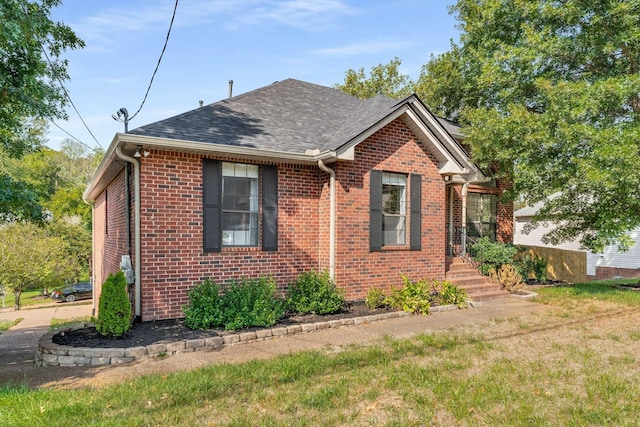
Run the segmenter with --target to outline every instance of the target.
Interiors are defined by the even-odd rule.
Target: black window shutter
[[[222,241],[221,235],[222,225],[222,214],[221,210],[222,204],[222,166],[220,161],[205,159],[203,161],[203,248],[205,252],[220,252]]]
[[[382,250],[383,236],[382,223],[383,219],[382,210],[382,171],[371,170],[370,175],[370,251],[378,251]]]
[[[412,174],[410,176],[410,250],[421,250],[421,181],[422,175]]]
[[[278,171],[276,166],[267,165],[262,167],[262,249],[265,251],[278,251]]]

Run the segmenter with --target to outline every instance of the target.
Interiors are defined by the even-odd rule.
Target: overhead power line
[[[54,72],[53,74],[60,85],[62,89],[65,96],[69,102],[80,119],[82,123],[98,146],[104,149],[86,123],[75,105],[72,100],[64,84],[58,75]],[[25,5],[22,3],[22,9],[27,19],[27,21],[32,31],[34,39],[38,42],[38,44],[48,63],[52,69],[55,69],[54,65],[50,59],[49,56],[40,39],[37,35],[33,27],[31,20],[31,18]],[[54,125],[59,126],[52,121],[51,121]],[[75,139],[79,141],[77,138],[73,137]],[[65,133],[67,132],[63,130]]]
[[[132,120],[140,112],[143,107],[145,103],[151,88],[156,74],[158,70],[168,43],[176,14],[177,9],[179,0],[176,0],[172,16],[166,37],[162,50],[151,78],[147,89],[141,104],[137,111],[133,115],[128,118],[128,121]]]
[[[67,131],[58,124],[52,120],[49,120],[52,124],[64,133],[85,147],[91,150],[95,150],[95,148],[90,146]]]

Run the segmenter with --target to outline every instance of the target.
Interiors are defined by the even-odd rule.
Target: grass
[[[51,323],[50,330],[56,330],[66,328],[72,326],[90,323],[94,323],[96,319],[91,316],[84,316],[80,317],[61,319],[55,318],[55,317],[51,319]]]
[[[23,291],[20,298],[21,308],[43,304],[54,302],[50,298],[42,294],[42,289],[31,289]],[[5,307],[13,307],[15,300],[13,292],[5,292]],[[1,304],[1,298],[0,301]]]
[[[562,306],[573,306],[587,302],[606,302],[631,306],[640,306],[640,292],[631,290],[627,290],[614,287],[613,285],[620,285],[637,283],[638,279],[620,279],[616,280],[597,281],[579,284],[572,286],[546,287],[535,290],[539,295],[536,300],[537,302]]]
[[[39,425],[57,426],[78,425],[182,425],[263,426],[368,425],[404,426],[422,425],[637,425],[637,415],[640,410],[640,368],[637,362],[637,350],[640,346],[640,323],[631,321],[624,329],[610,327],[606,319],[598,325],[595,320],[583,322],[589,311],[579,313],[568,311],[569,315],[546,315],[532,321],[532,328],[523,328],[521,317],[512,318],[472,331],[455,330],[420,335],[409,339],[386,338],[372,345],[352,346],[338,353],[318,351],[297,353],[268,360],[233,365],[221,364],[186,372],[141,377],[116,386],[73,390],[30,389],[23,386],[0,386],[0,426]],[[600,284],[581,284],[573,287],[540,289],[540,302],[564,309],[575,300],[611,304],[624,308],[640,308],[640,298],[635,293]]]
[[[16,319],[11,321],[7,320],[0,320],[0,333],[1,333],[8,330],[9,329],[13,326],[19,323],[24,319],[22,318],[18,318]]]

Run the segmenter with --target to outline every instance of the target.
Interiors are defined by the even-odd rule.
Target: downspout
[[[94,231],[93,226],[95,223],[95,212],[94,205],[83,199],[84,203],[91,206],[92,218],[92,246],[91,259],[90,270],[91,272],[90,277],[90,281],[93,287],[95,283],[94,275],[95,273],[94,268],[95,262],[94,264],[95,244],[95,239],[93,235]],[[95,318],[96,312],[96,293],[92,291],[92,309],[91,316]]]
[[[131,227],[130,223],[131,207],[131,200],[129,180],[130,172],[130,163],[127,162],[125,165],[125,177],[126,177],[124,185],[125,187],[125,196],[126,200],[125,209],[125,216],[129,219],[126,223],[127,249],[127,255],[131,256]]]
[[[335,283],[335,263],[336,241],[336,193],[335,191],[336,175],[334,170],[327,167],[322,160],[318,160],[318,167],[323,171],[330,175],[330,225],[329,248],[329,273],[331,278]]]
[[[140,277],[141,273],[140,262],[141,251],[140,238],[141,233],[140,228],[140,169],[139,164],[135,158],[126,155],[122,153],[120,145],[117,145],[115,150],[117,157],[133,165],[134,169],[134,197],[135,201],[134,218],[134,226],[135,242],[134,251],[135,263],[134,267],[135,293],[135,315],[139,317],[141,314],[141,290]]]
[[[448,240],[449,238],[448,253],[449,257],[454,255],[453,239],[454,237],[454,222],[453,217],[454,211],[453,207],[454,201],[454,196],[453,185],[449,185],[449,225],[448,229],[449,233]]]
[[[466,256],[466,249],[467,227],[466,213],[467,209],[467,193],[469,182],[464,182],[462,189],[462,214],[461,223],[462,227],[461,240],[461,250],[462,256]]]

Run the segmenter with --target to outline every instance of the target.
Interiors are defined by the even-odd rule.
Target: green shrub
[[[432,293],[431,293],[433,300],[437,300],[442,305],[455,305],[459,308],[467,308],[467,294],[465,290],[460,288],[448,281],[441,281],[433,280],[431,284],[432,288]]]
[[[397,289],[393,289],[390,295],[385,299],[385,303],[391,307],[396,309],[415,314],[429,314],[432,288],[429,281],[422,279],[416,282],[411,282],[407,277],[403,275],[404,287]]]
[[[344,305],[344,291],[336,287],[326,271],[321,273],[313,271],[301,274],[294,282],[290,283],[286,295],[286,303],[287,309],[291,312],[301,314],[326,314],[335,313],[341,311]]]
[[[255,279],[247,279],[240,281],[233,281],[226,290],[222,299],[224,329],[235,330],[256,326],[267,327],[274,325],[284,314],[284,309],[282,301],[278,300],[275,295],[276,286],[273,279],[262,277]]]
[[[208,279],[196,286],[188,293],[189,305],[184,308],[185,319],[184,323],[188,328],[195,329],[209,329],[219,327],[223,325],[223,313],[222,300],[220,296],[220,290],[219,285]]]
[[[513,259],[518,251],[516,247],[498,242],[494,242],[486,237],[482,237],[469,247],[469,254],[479,263],[482,274],[487,275],[493,269],[498,270],[503,264],[513,264]]]
[[[525,281],[530,278],[535,278],[536,281],[540,283],[545,283],[547,280],[547,261],[539,256],[525,252],[528,248],[522,247],[519,254],[515,258],[513,262],[514,266]]]
[[[119,271],[118,273],[109,275],[102,287],[99,303],[99,311],[96,326],[97,331],[103,335],[114,337],[119,337],[123,335],[131,328],[132,320],[131,305],[127,293],[125,276],[123,272]]]
[[[263,277],[255,279],[246,279],[239,281],[233,281],[224,289],[224,294],[220,293],[220,287],[212,281],[207,280],[189,292],[189,305],[184,308],[185,320],[185,326],[194,329],[208,329],[220,327],[229,330],[236,330],[256,326],[268,327],[274,325],[284,314],[283,302],[277,299],[275,295],[276,286],[272,279]]]
[[[381,307],[385,306],[385,294],[381,289],[372,287],[368,291],[367,295],[365,299],[365,304],[369,309],[374,310]]]

